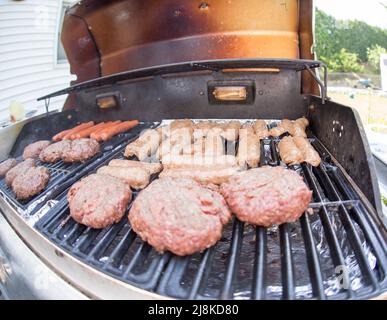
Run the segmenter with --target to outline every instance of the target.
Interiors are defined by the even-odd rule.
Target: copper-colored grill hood
[[[311,49],[313,42],[313,0],[245,0],[241,1],[231,0],[220,1],[176,0],[108,0],[85,0],[74,6],[68,11],[64,21],[62,40],[73,72],[78,77],[76,83],[95,78],[133,69],[180,62],[232,58],[274,58],[297,59],[314,59]],[[303,92],[308,93],[317,93],[314,82],[306,72],[303,76]]]

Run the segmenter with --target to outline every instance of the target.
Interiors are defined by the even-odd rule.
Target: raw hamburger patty
[[[145,189],[141,191],[133,203],[129,213],[129,220],[134,231],[144,240],[154,247],[157,251],[162,252],[167,250],[181,256],[188,255],[212,246],[220,239],[223,225],[229,221],[231,213],[223,197],[215,191],[209,189],[190,179],[175,179],[166,177],[154,181]]]
[[[96,140],[87,138],[81,138],[83,139],[78,139],[71,141],[71,145],[69,149],[64,150],[62,154],[62,160],[65,162],[75,162],[84,161],[92,157],[99,152],[100,149],[99,144]]]
[[[42,140],[33,143],[25,147],[24,151],[23,152],[23,157],[24,159],[33,158],[38,158],[42,150],[49,146],[51,143],[50,141],[46,140]]]
[[[6,173],[5,180],[7,186],[11,186],[13,181],[16,177],[18,175],[23,173],[33,167],[35,167],[35,160],[31,159],[26,159],[26,160],[18,164],[11,169]]]
[[[30,168],[22,173],[18,174],[15,178],[12,183],[12,188],[17,198],[23,200],[28,199],[37,194],[41,192],[46,186],[48,182],[50,177],[50,173],[48,169],[39,165],[38,167],[34,167]]]
[[[16,159],[12,158],[6,160],[1,163],[0,164],[0,178],[4,177],[9,170],[13,168],[13,167],[17,165],[17,163]]]
[[[40,160],[44,162],[50,163],[54,163],[62,159],[62,154],[66,151],[70,149],[71,145],[71,141],[69,140],[63,140],[58,142],[57,142],[50,145],[44,149],[42,151],[39,156]]]
[[[92,174],[75,183],[70,189],[67,195],[70,209],[70,214],[74,220],[80,223],[93,228],[103,228],[120,221],[124,214],[132,195],[130,187],[118,179],[107,175]]]
[[[294,171],[278,167],[272,167],[266,166],[261,168],[253,169],[231,177],[227,183],[222,184],[221,191],[232,211],[240,220],[248,223],[267,227],[274,224],[280,224],[294,221],[300,217],[307,208],[311,199],[312,193],[307,187],[300,176]]]

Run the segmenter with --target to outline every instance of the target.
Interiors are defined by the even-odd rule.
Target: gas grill
[[[139,119],[139,126],[104,143],[99,154],[84,163],[69,165],[59,162],[54,165],[41,164],[50,168],[52,177],[44,192],[27,202],[19,202],[1,179],[0,184],[0,241],[6,254],[0,253],[0,293],[11,287],[10,280],[24,279],[33,297],[58,297],[58,293],[67,298],[96,298],[119,299],[129,298],[188,299],[358,299],[387,298],[387,219],[383,216],[373,160],[359,116],[353,109],[333,102],[327,96],[327,67],[311,55],[311,1],[288,1],[285,17],[285,38],[274,32],[269,38],[261,33],[218,30],[207,19],[219,4],[184,1],[165,1],[166,8],[174,8],[171,15],[165,13],[168,24],[186,26],[175,30],[152,26],[147,29],[143,9],[132,15],[131,23],[142,27],[143,43],[125,32],[127,25],[120,25],[126,18],[109,19],[105,16],[136,10],[135,1],[105,1],[85,0],[71,8],[66,15],[62,38],[72,69],[79,78],[70,87],[40,98],[46,102],[47,114],[29,120],[18,134],[9,156],[19,157],[26,145],[37,140],[46,139],[81,122]],[[245,224],[235,218],[224,227],[222,237],[215,246],[190,256],[178,257],[168,252],[159,254],[132,231],[126,214],[120,222],[102,230],[92,229],[77,223],[70,217],[66,194],[71,185],[114,159],[121,159],[126,145],[138,137],[144,129],[157,127],[173,119],[209,119],[217,121],[265,119],[269,127],[276,126],[281,119],[295,119],[304,116],[309,119],[308,138],[323,160],[318,167],[302,164],[287,167],[299,173],[314,194],[307,211],[296,222],[265,228]],[[230,10],[220,10],[222,21],[235,23],[234,14],[251,17],[245,20],[277,24],[265,16],[274,2],[246,1],[251,8],[243,4]],[[260,166],[283,166],[278,153],[279,138],[266,138],[261,141]],[[64,110],[57,112],[50,111],[50,99],[61,94],[69,94]],[[123,35],[104,40],[108,33],[101,29],[101,18],[105,27]],[[238,148],[238,143],[225,142],[226,153],[233,154]],[[24,247],[23,258],[12,259],[14,247]],[[33,272],[21,272],[27,263],[38,260],[40,266],[28,267]],[[240,39],[254,40],[254,50],[241,45]],[[182,25],[176,19],[184,19],[187,12],[193,13]],[[149,1],[151,11],[159,5],[159,1]],[[197,50],[206,44],[214,50]],[[41,282],[50,284],[42,291]],[[14,264],[14,273],[7,271]],[[261,20],[256,12],[265,15]]]

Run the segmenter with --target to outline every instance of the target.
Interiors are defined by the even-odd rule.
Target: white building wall
[[[380,58],[380,64],[381,76],[381,80],[382,90],[387,92],[387,54],[382,54]]]
[[[74,77],[70,75],[69,63],[65,62],[59,63],[57,59],[57,44],[60,15],[62,8],[62,0],[26,0],[22,1],[0,0],[0,121],[9,118],[9,103],[13,100],[19,101],[24,105],[26,113],[37,108],[39,112],[45,111],[44,101],[35,101],[38,97],[66,87]],[[49,110],[60,109],[65,101],[65,96],[52,98]]]

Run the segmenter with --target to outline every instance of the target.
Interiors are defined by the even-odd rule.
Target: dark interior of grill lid
[[[81,261],[117,279],[148,291],[175,298],[214,299],[355,299],[375,297],[387,290],[387,263],[385,229],[377,201],[379,196],[375,187],[375,178],[368,147],[360,121],[352,109],[316,97],[301,95],[299,71],[305,70],[305,63],[289,61],[282,64],[275,61],[263,66],[278,65],[279,72],[239,71],[228,73],[221,71],[225,67],[262,67],[262,62],[240,61],[207,63],[176,65],[130,72],[99,79],[70,88],[60,93],[74,92],[81,108],[73,113],[71,121],[124,119],[138,118],[143,121],[138,129],[119,137],[117,144],[107,145],[102,154],[73,171],[71,178],[56,184],[60,186],[51,198],[55,203],[49,208],[39,206],[39,212],[32,212],[36,229],[58,246]],[[323,160],[320,166],[315,168],[305,164],[289,167],[301,175],[314,194],[308,210],[298,221],[270,228],[255,227],[241,222],[234,218],[224,229],[222,238],[216,245],[203,252],[180,258],[169,253],[158,254],[132,231],[126,216],[117,224],[102,230],[91,229],[77,223],[70,218],[66,195],[69,185],[83,176],[93,172],[113,158],[122,158],[125,145],[137,137],[141,129],[155,125],[154,121],[178,118],[209,119],[293,119],[305,115],[311,122],[308,137]],[[72,126],[67,112],[46,116],[23,129],[15,146],[14,154],[18,155],[25,145],[32,141],[50,138],[54,133]],[[208,94],[213,81],[226,86],[241,80],[248,81],[255,97],[247,103],[212,104]],[[278,157],[277,139],[268,138],[261,141],[261,165],[284,166]],[[101,110],[96,105],[96,96],[113,94],[119,97],[119,106],[113,110]],[[200,69],[199,73],[180,73],[188,69]],[[55,117],[63,117],[54,127]],[[267,121],[271,127],[276,121]],[[47,126],[46,132],[41,130],[42,126]],[[50,184],[47,194],[54,188]],[[5,192],[7,198],[12,196]]]

